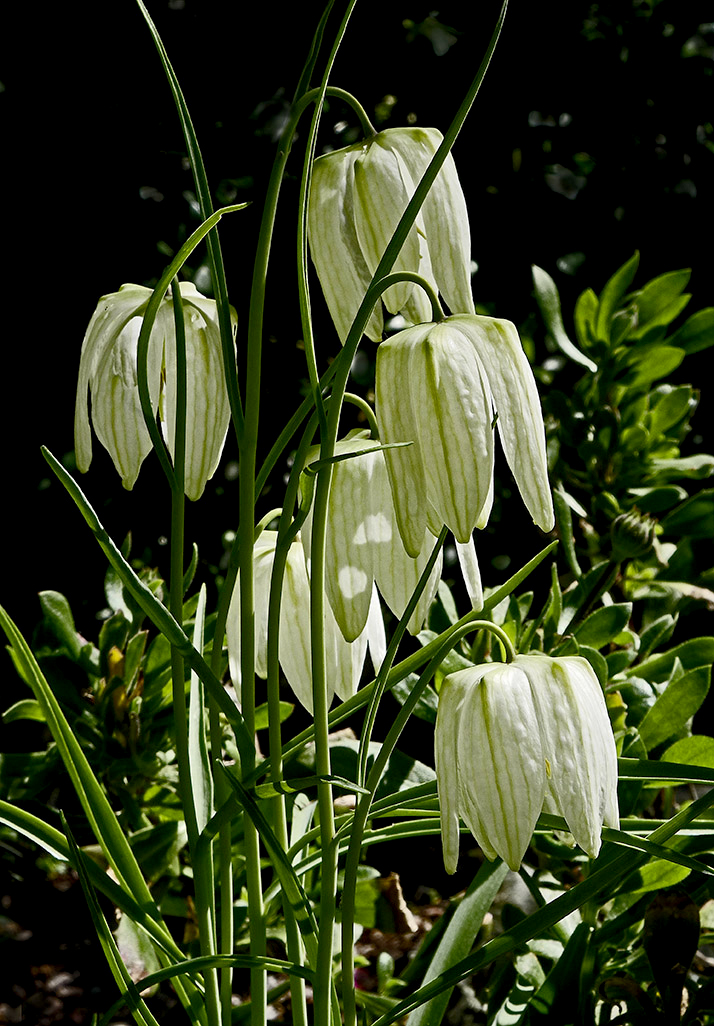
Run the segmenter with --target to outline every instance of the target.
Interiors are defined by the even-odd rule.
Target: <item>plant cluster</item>
[[[131,561],[130,539],[116,545],[74,476],[46,449],[44,455],[107,558],[106,615],[96,642],[82,637],[62,593],[42,592],[42,624],[30,644],[0,606],[14,668],[33,693],[5,710],[4,722],[37,721],[48,731],[37,751],[0,758],[0,822],[7,837],[32,842],[77,872],[120,994],[101,1022],[126,1005],[138,1024],[155,1024],[154,989],[171,987],[190,1022],[207,1026],[280,1017],[299,1026],[438,1024],[471,986],[471,1014],[485,1023],[704,1023],[714,1020],[714,980],[699,949],[713,929],[714,741],[695,721],[709,693],[714,638],[687,635],[686,612],[713,605],[711,554],[714,493],[700,484],[714,469],[714,457],[687,449],[699,391],[669,381],[687,356],[714,344],[714,309],[684,318],[688,271],[669,272],[634,290],[637,255],[615,273],[599,295],[586,290],[576,303],[570,340],[554,279],[534,267],[534,290],[551,354],[541,365],[529,360],[515,324],[477,312],[471,293],[469,219],[451,149],[479,90],[499,36],[506,4],[473,82],[445,135],[420,127],[376,131],[355,99],[330,84],[331,65],[347,30],[347,15],[327,48],[328,4],[290,109],[267,190],[247,319],[229,305],[217,224],[243,205],[215,210],[184,95],[150,16],[139,0],[177,103],[203,219],[152,290],[130,284],[100,298],[81,351],[75,421],[77,469],[89,470],[93,429],[129,490],[149,457],[166,476],[172,512],[169,578]],[[301,119],[309,120],[297,216],[297,279],[309,390],[259,466],[265,284],[281,187]],[[185,501],[199,501],[232,429],[240,452],[240,500],[234,541],[213,610],[185,535]],[[443,845],[442,913],[428,931],[370,862],[371,851],[391,843],[408,859],[433,837]],[[514,480],[535,543],[528,561],[497,586],[483,583],[478,555],[505,520],[506,474]],[[317,157],[324,102],[334,95],[354,106],[365,139]],[[321,371],[311,318],[310,257],[334,323],[332,361]],[[371,958],[355,942],[386,923],[410,936],[410,958],[396,959],[387,946]],[[373,405],[348,388],[357,347],[377,344]],[[178,278],[194,250],[206,244],[214,298]],[[262,508],[263,485],[286,454],[292,457],[280,508]],[[402,742],[415,720],[434,741],[415,757]],[[356,405],[365,426],[342,433],[344,404]],[[443,568],[450,535],[456,583]]]

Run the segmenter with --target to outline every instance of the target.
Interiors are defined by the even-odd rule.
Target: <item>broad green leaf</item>
[[[632,282],[639,263],[639,252],[637,252],[623,265],[618,269],[608,281],[600,295],[595,329],[597,338],[604,342],[610,342],[610,327],[612,319],[624,295]]]
[[[590,614],[580,626],[575,629],[574,634],[579,644],[583,644],[596,649],[600,649],[614,640],[624,629],[629,621],[632,611],[632,603],[622,603],[601,607]]]
[[[660,513],[687,498],[687,491],[680,486],[668,485],[669,486],[632,488],[628,489],[628,494],[634,498],[638,510],[643,513]]]
[[[447,926],[423,980],[424,985],[469,954],[484,918],[491,906],[508,872],[507,866],[499,860],[493,863],[483,863]],[[437,1026],[441,1023],[449,1002],[452,990],[444,990],[435,998],[416,1009],[407,1019],[407,1026]]]
[[[607,561],[602,561],[589,569],[580,579],[575,586],[566,592],[562,597],[562,611],[558,620],[557,629],[559,634],[564,634],[581,609],[585,609],[597,594],[599,589],[606,581],[612,565]]]
[[[690,385],[675,387],[669,385],[662,385],[650,398],[650,408],[646,418],[650,433],[655,438],[665,433],[689,413],[693,412],[696,405],[693,398],[693,390]]]
[[[664,533],[700,538],[714,538],[714,489],[706,489],[691,497],[670,513],[661,521]]]
[[[700,479],[708,476],[714,472],[714,456],[702,453],[690,457],[658,458],[656,457],[652,459],[646,478],[652,480],[660,477],[671,478],[691,478]]]
[[[666,762],[681,763],[714,769],[714,738],[703,735],[693,735],[674,742],[662,755],[662,761]]]
[[[706,696],[709,689],[711,676],[711,666],[703,666],[691,670],[670,683],[645,716],[639,727],[640,735],[648,751],[679,732],[700,707]]]
[[[269,708],[268,703],[264,703],[255,709],[255,727],[256,731],[268,728],[269,722]],[[295,709],[295,704],[288,702],[282,701],[279,703],[280,719],[280,723],[285,722]]]
[[[43,591],[38,594],[46,623],[60,643],[65,646],[71,658],[76,661],[79,659],[82,647],[86,643],[77,633],[68,600],[60,593],[53,591]]]
[[[20,720],[31,720],[41,722],[45,722],[45,717],[40,704],[36,699],[23,699],[15,703],[7,710],[2,715],[2,722],[8,724]]]
[[[0,623],[11,645],[14,657],[24,669],[24,675],[42,708],[45,718],[91,827],[119,881],[125,889],[129,890],[159,918],[158,912],[125,835],[109,802],[87,759],[82,747],[68,723],[29,646],[4,609],[0,606]]]
[[[548,332],[551,336],[562,353],[574,362],[585,367],[593,373],[597,372],[597,365],[588,357],[579,351],[567,336],[563,325],[559,295],[554,280],[542,269],[533,264],[532,271],[536,298]]]
[[[631,352],[628,357],[626,371],[619,379],[619,383],[626,385],[634,389],[648,386],[654,381],[669,375],[679,366],[684,357],[684,351],[668,345],[652,345],[639,348]]]
[[[690,316],[682,327],[671,337],[670,342],[690,354],[704,350],[714,344],[714,307],[708,307]]]
[[[657,859],[638,870],[629,877],[623,886],[623,893],[630,895],[639,895],[668,887],[674,886],[682,881],[690,874],[691,870],[687,868],[668,861]]]
[[[685,671],[699,667],[710,666],[714,661],[714,637],[705,636],[686,641],[667,652],[653,655],[632,668],[630,672],[651,681],[665,681],[669,676],[677,659]]]
[[[590,346],[596,341],[596,326],[598,310],[598,299],[593,290],[589,288],[579,295],[574,312],[574,321],[578,340],[583,349]]]
[[[640,335],[652,321],[668,309],[680,298],[690,279],[691,269],[684,269],[663,274],[647,283],[644,288],[635,293],[630,297],[637,307],[639,324],[636,334]]]

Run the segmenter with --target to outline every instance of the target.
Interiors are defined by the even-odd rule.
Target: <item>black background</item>
[[[82,336],[99,297],[128,281],[152,285],[169,259],[157,244],[174,249],[198,223],[184,194],[193,189],[175,109],[149,32],[135,3],[35,5],[3,17],[2,168],[6,232],[3,243],[3,440],[4,545],[0,600],[26,631],[38,619],[37,590],[53,588],[69,595],[81,630],[96,634],[95,614],[102,606],[103,557],[70,500],[49,472],[38,448],[44,443],[62,460],[72,453],[74,393]],[[713,34],[706,6],[699,3],[561,0],[544,4],[512,0],[494,60],[454,152],[471,215],[475,299],[492,313],[533,327],[540,346],[529,267],[536,262],[557,279],[566,313],[586,286],[600,290],[611,273],[638,248],[642,255],[638,284],[663,271],[692,266],[692,311],[713,302],[711,244],[714,169]],[[224,219],[221,230],[231,298],[243,327],[262,195],[273,156],[275,130],[295,87],[321,8],[313,4],[247,4],[213,0],[148,3],[182,84],[196,128],[217,204],[251,199],[251,209]],[[358,0],[331,82],[355,93],[372,117],[386,95],[397,98],[383,128],[412,123],[446,128],[477,68],[498,14],[496,2],[441,4],[437,20],[456,29],[457,41],[440,56],[423,30],[431,9],[412,0]],[[297,401],[304,372],[293,270],[297,183],[303,127],[282,194],[265,321],[263,452]],[[135,555],[162,566],[167,553],[158,540],[168,532],[168,498],[153,456],[147,459],[134,492],[125,494],[105,452],[95,443],[94,463],[81,483],[117,542],[131,529]],[[237,525],[237,487],[218,472],[201,505],[189,509],[188,536],[202,538],[202,560],[214,565],[222,555],[221,534]],[[324,116],[320,146],[341,145],[349,138],[332,130],[341,119],[355,125],[350,111],[335,103]],[[337,343],[315,287],[319,354],[323,368]],[[541,545],[519,502],[512,517],[530,555]],[[704,386],[709,376],[706,354],[686,362],[682,377]],[[710,418],[700,411],[697,430],[704,430]],[[575,175],[576,196],[564,194]]]

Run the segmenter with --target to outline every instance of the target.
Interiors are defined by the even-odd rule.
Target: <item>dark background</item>
[[[41,444],[72,465],[74,393],[82,336],[100,295],[128,282],[152,285],[179,244],[198,223],[190,202],[193,185],[174,106],[153,44],[137,6],[127,3],[30,5],[4,19],[0,104],[4,157],[3,330],[4,545],[0,600],[27,632],[38,618],[37,591],[49,587],[69,595],[81,631],[96,635],[96,613],[102,606],[103,556],[38,451]],[[588,285],[599,291],[611,273],[639,248],[642,255],[638,284],[661,272],[691,265],[692,310],[713,304],[711,243],[714,196],[714,27],[710,5],[676,0],[512,1],[492,66],[454,151],[471,216],[475,299],[493,313],[533,327],[537,347],[542,346],[531,290],[530,265],[536,262],[557,279],[567,317],[577,295]],[[245,326],[253,245],[277,134],[322,6],[229,3],[224,0],[162,0],[148,4],[182,84],[194,121],[217,204],[251,199],[252,208],[223,220],[221,233],[232,302]],[[445,53],[435,52],[445,35],[429,19],[433,9],[414,0],[359,0],[331,81],[353,92],[382,128],[412,123],[446,128],[477,68],[498,14],[498,3],[443,3],[435,20],[451,29]],[[304,371],[293,269],[295,213],[303,127],[284,186],[268,295],[263,393],[266,449],[300,396]],[[148,457],[134,492],[125,494],[106,454],[96,441],[94,463],[81,484],[118,543],[132,530],[134,556],[163,566],[169,511],[156,460]],[[200,505],[189,510],[188,537],[201,537],[204,577],[222,556],[221,534],[237,525],[237,485],[219,470]],[[344,145],[356,120],[346,108],[334,103],[324,117],[320,146]],[[318,289],[314,290],[321,367],[336,347]],[[516,502],[513,517],[527,557],[540,547],[540,537]],[[701,385],[710,379],[705,354],[687,361],[681,375]],[[708,414],[698,413],[698,430],[708,425]]]
[[[96,640],[105,561],[82,519],[39,455],[41,443],[72,466],[74,396],[82,337],[100,296],[129,281],[151,286],[198,219],[191,207],[192,180],[175,111],[149,32],[133,0],[109,3],[4,4],[0,20],[0,122],[2,193],[2,538],[0,601],[28,635],[39,618],[38,590],[55,588],[69,596],[79,630]],[[557,279],[567,316],[578,294],[590,285],[598,292],[612,272],[639,249],[642,267],[635,284],[668,270],[692,266],[692,310],[714,304],[711,251],[714,197],[714,10],[698,0],[511,1],[504,31],[486,80],[453,152],[470,208],[477,304],[533,333],[537,362],[547,355],[531,292],[530,264],[537,263]],[[181,82],[195,123],[217,205],[252,200],[251,209],[225,219],[220,227],[231,298],[245,326],[253,249],[276,136],[304,60],[322,5],[229,3],[225,0],[149,0],[149,6]],[[453,29],[446,52],[435,52],[444,36],[417,0],[359,0],[331,81],[353,92],[382,128],[414,123],[446,129],[481,60],[499,10],[494,0],[442,3],[435,19]],[[10,914],[35,937],[6,947],[6,979],[54,995],[49,980],[29,980],[30,966],[84,966],[74,997],[38,997],[37,1019],[68,1022],[70,1003],[90,1005],[106,982],[106,971],[76,886],[70,915],[57,880],[51,884],[26,862],[26,888],[17,888]],[[265,319],[264,452],[299,399],[304,371],[293,269],[295,214],[303,127],[283,190]],[[133,555],[165,569],[169,506],[155,458],[148,457],[133,493],[125,493],[106,453],[95,443],[94,463],[81,484],[116,541],[133,532]],[[199,506],[189,506],[188,536],[202,539],[200,577],[209,578],[222,553],[221,534],[237,525],[237,483],[225,477],[223,463]],[[486,585],[502,582],[497,560],[504,550],[530,558],[543,541],[518,502],[506,505],[496,550],[485,535],[479,550]],[[706,352],[687,360],[680,375],[706,391],[694,428],[711,437],[711,373]],[[352,142],[353,114],[334,103],[324,116],[320,146]],[[336,347],[334,335],[317,289],[313,291],[321,369]],[[427,878],[422,860],[410,867],[399,860],[406,894]],[[422,852],[427,862],[441,864],[437,843]],[[267,494],[264,509],[280,503],[278,494]],[[236,456],[229,440],[226,463]]]

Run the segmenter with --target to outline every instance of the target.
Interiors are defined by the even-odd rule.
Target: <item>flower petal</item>
[[[493,431],[489,383],[477,354],[468,337],[453,325],[453,318],[433,326],[418,345],[413,346],[408,369],[413,409],[419,413],[417,421],[419,446],[429,498],[442,522],[448,526],[460,543],[467,543],[488,498],[493,471]]]
[[[413,407],[411,354],[432,329],[433,325],[420,325],[398,333],[381,344],[377,351],[375,392],[376,396],[376,414],[383,443],[408,442],[413,444],[397,449],[389,449],[384,452],[398,527],[407,553],[415,559],[424,544],[426,528],[426,485],[418,437],[417,413]],[[418,416],[424,416],[424,411],[419,409]]]
[[[421,211],[429,252],[432,276],[452,313],[474,314],[474,307],[470,280],[471,242],[467,207],[452,155],[449,154],[434,182]],[[382,135],[389,138],[389,144],[405,163],[414,186],[418,184],[444,137],[438,130],[431,128],[399,128],[386,130]]]
[[[415,188],[404,164],[390,147],[387,133],[380,133],[366,145],[354,164],[355,202],[355,227],[361,250],[368,267],[373,274],[382,257]],[[422,260],[419,231],[424,234],[419,215],[393,265],[392,271],[413,271],[426,277],[431,275],[428,259]],[[384,291],[382,298],[387,309],[394,313],[402,311],[415,292],[424,297],[420,308],[425,314],[418,321],[429,319],[431,307],[422,289],[407,280]],[[414,294],[414,300],[419,303],[419,298]]]
[[[498,416],[497,427],[506,457],[524,501],[535,522],[545,531],[552,530],[554,523],[552,497],[548,478],[545,433],[540,401],[534,376],[515,327],[510,321],[478,316],[450,318],[449,323],[458,328],[471,340],[485,368]]]
[[[355,227],[354,192],[354,164],[364,147],[360,145],[335,151],[319,158],[314,162],[308,214],[308,231],[311,254],[326,301],[340,340],[343,345],[373,275],[362,254]],[[378,302],[372,312],[364,333],[375,342],[381,339],[383,327],[382,307]]]
[[[444,864],[447,873],[452,874],[456,871],[459,853],[459,768],[454,737],[457,726],[462,717],[462,709],[470,685],[455,674],[443,680],[440,692],[434,738],[435,762],[440,809],[441,830]]]
[[[530,678],[546,757],[551,769],[549,788],[578,845],[592,857],[597,855],[601,842],[601,830],[604,819],[610,825],[618,826],[617,797],[617,758],[615,745],[602,689],[589,663],[584,658],[575,656],[553,659],[535,655],[517,657],[515,662]]]
[[[481,823],[492,849],[514,870],[518,869],[542,809],[545,791],[545,765],[534,704],[527,675],[512,664],[493,663],[459,671],[451,676],[472,684],[458,724],[457,744],[461,786],[464,801]]]
[[[230,420],[230,410],[224,372],[220,331],[216,302],[200,295],[192,283],[187,282],[180,285],[184,311],[186,347],[186,435],[185,492],[189,499],[197,500],[203,492],[207,481],[213,476],[221,456]],[[167,342],[165,355],[166,371],[165,412],[167,445],[173,458],[176,409],[175,331],[172,324],[166,334]],[[171,307],[167,304],[172,319]]]

